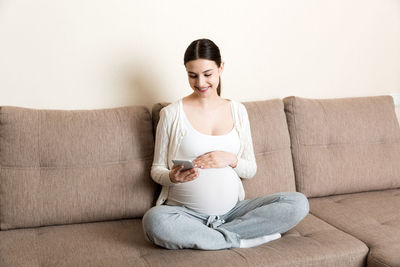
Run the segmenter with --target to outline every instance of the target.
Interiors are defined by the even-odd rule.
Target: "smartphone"
[[[184,166],[182,170],[180,171],[184,171],[190,169],[195,168],[195,166],[193,162],[191,161],[193,160],[184,160],[174,159],[171,161],[175,164],[173,165],[182,165]]]

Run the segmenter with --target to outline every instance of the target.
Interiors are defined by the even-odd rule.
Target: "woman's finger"
[[[184,170],[186,171],[181,171],[181,176],[184,177],[185,177],[192,174],[196,172],[196,171],[193,167],[192,169]]]
[[[184,177],[191,175],[196,173],[198,171],[194,168],[190,169],[180,172],[182,173],[180,174]]]
[[[179,178],[180,170],[185,166],[181,165],[174,165],[171,169],[170,173],[171,171],[170,178],[172,175],[171,181],[175,182],[179,182],[182,180]]]
[[[200,168],[205,165],[206,161],[206,159],[202,158],[200,158],[195,161],[195,166],[199,168]]]
[[[183,165],[174,165],[175,169],[175,173],[179,173],[184,167]]]
[[[191,174],[190,174],[185,177],[185,181],[191,181],[198,177],[198,173],[196,172]]]
[[[175,173],[177,169],[178,166],[174,165],[173,165],[171,169],[171,172]]]

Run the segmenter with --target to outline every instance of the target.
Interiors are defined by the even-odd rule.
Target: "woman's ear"
[[[219,68],[219,74],[221,75],[223,71],[225,62],[223,61],[222,61]]]

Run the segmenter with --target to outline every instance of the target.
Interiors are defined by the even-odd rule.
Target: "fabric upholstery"
[[[248,113],[252,135],[254,149],[257,165],[257,173],[251,180],[242,179],[246,194],[246,199],[253,198],[279,192],[295,191],[295,187],[293,167],[290,149],[290,141],[282,100],[278,99],[273,100],[246,102],[242,102],[245,106]],[[165,106],[170,103],[156,103],[152,108],[153,124],[155,130],[159,119],[159,111]]]
[[[334,196],[309,199],[311,213],[332,225],[364,242],[371,250],[368,259],[368,266],[400,266],[400,189],[392,189],[394,190],[375,191]]]
[[[284,99],[285,108],[290,134],[297,190],[309,197],[324,196],[347,193],[351,193],[400,187],[400,133],[399,124],[395,114],[392,96],[377,96],[375,97],[345,98],[339,99],[309,99],[297,97],[289,97]]]
[[[81,224],[75,224],[4,231],[0,231],[0,260],[0,266],[40,267],[45,266],[86,266],[105,266],[109,267],[118,266],[211,266],[313,266],[317,267],[322,266],[331,267],[344,266],[361,266],[365,265],[368,249],[363,243],[309,214],[304,220],[280,239],[251,249],[235,249],[214,251],[184,250],[167,250],[156,246],[145,240],[143,233],[140,219],[126,220]]]
[[[246,198],[253,198],[278,192],[296,191],[295,186],[295,181],[290,146],[290,139],[282,100],[277,99],[271,100],[247,102],[243,102],[248,112],[252,134],[254,150],[257,163],[257,174],[250,180],[242,179],[246,194]]]
[[[0,163],[1,167],[0,182],[0,230],[27,227],[141,217],[147,209],[152,206],[156,189],[149,176],[154,146],[151,117],[146,107],[127,107],[97,110],[42,110],[14,107],[0,107]]]

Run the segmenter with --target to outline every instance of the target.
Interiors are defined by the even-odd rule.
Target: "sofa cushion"
[[[0,182],[0,230],[28,227],[140,217],[153,203],[155,188],[149,176],[154,147],[151,117],[146,107],[130,107],[96,110],[42,110],[14,107],[0,107],[0,163],[1,167]]]
[[[293,167],[290,148],[290,140],[282,100],[277,99],[271,100],[247,102],[243,102],[247,110],[249,118],[252,135],[254,149],[257,165],[257,174],[251,179],[242,179],[246,193],[246,198],[253,198],[269,194],[286,191],[295,191],[295,187]],[[159,111],[169,103],[158,103],[153,106],[152,112],[155,130],[159,119]]]
[[[94,266],[190,266],[319,266],[364,266],[368,249],[363,243],[309,214],[304,220],[280,239],[254,248],[211,251],[189,250],[169,250],[158,247],[146,241],[143,233],[140,219],[66,225],[4,231],[0,231],[0,266],[38,267],[43,266]]]
[[[399,266],[400,262],[400,189],[394,189],[395,190],[376,191],[341,195],[310,199],[310,208],[311,212],[328,223],[361,240],[371,249],[368,258],[368,263],[372,266]]]
[[[339,99],[310,99],[295,97],[289,97],[284,99],[285,108],[290,134],[297,190],[309,197],[320,196],[394,188],[400,187],[400,131],[394,108],[392,96],[377,96],[375,97],[345,98]]]

